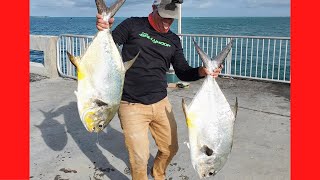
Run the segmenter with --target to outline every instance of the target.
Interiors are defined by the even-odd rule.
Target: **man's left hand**
[[[207,76],[205,75],[210,75],[214,77],[214,78],[218,77],[219,73],[220,74],[223,67],[223,65],[220,65],[220,67],[215,69],[211,74],[208,69],[204,67],[200,67],[199,70],[199,76],[202,77]]]

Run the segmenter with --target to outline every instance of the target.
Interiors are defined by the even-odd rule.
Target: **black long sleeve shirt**
[[[130,69],[126,72],[123,91],[122,100],[134,103],[151,104],[158,102],[167,96],[167,84],[166,73],[169,69],[171,63],[178,78],[184,81],[194,81],[200,79],[198,72],[198,68],[193,68],[189,66],[184,56],[179,37],[171,31],[164,33],[160,33],[153,29],[149,22],[147,17],[137,18],[139,17],[134,17],[126,19],[122,22],[113,30],[112,35],[116,44],[123,45],[122,54],[123,61],[128,61],[134,58],[140,50],[140,54]]]

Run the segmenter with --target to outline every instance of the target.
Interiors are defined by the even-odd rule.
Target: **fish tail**
[[[99,14],[102,14],[104,11],[106,14],[110,14],[110,17],[113,17],[115,14],[120,8],[123,4],[124,4],[125,0],[117,0],[113,5],[108,8],[105,3],[104,0],[95,0],[97,9]]]
[[[193,42],[195,46],[196,50],[200,57],[200,58],[202,61],[204,65],[204,67],[205,67],[211,71],[214,70],[210,67],[212,67],[211,60],[211,58],[201,49],[193,37]]]
[[[232,48],[233,42],[233,38],[231,38],[229,44],[228,42],[227,46],[222,49],[219,53],[213,60],[217,62],[215,63],[219,65],[217,66],[219,66],[224,63],[225,59],[228,55]]]
[[[212,70],[218,67],[222,64],[223,64],[225,59],[229,53],[232,48],[233,43],[233,39],[231,37],[230,41],[225,48],[222,49],[217,56],[213,59],[210,58],[198,45],[194,39],[193,40],[194,44],[198,54],[199,54],[200,58],[202,61],[204,65],[209,71],[214,71]],[[215,63],[212,62],[215,61]]]

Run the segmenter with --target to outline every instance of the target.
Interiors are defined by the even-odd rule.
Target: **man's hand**
[[[214,77],[214,78],[218,77],[219,73],[220,74],[223,67],[223,65],[220,65],[220,67],[215,69],[211,74],[208,69],[204,67],[200,67],[199,70],[199,76],[202,77],[207,76],[205,75],[210,75]]]
[[[103,20],[103,16],[101,14],[97,14],[96,17],[97,18],[96,21],[96,26],[99,31],[101,31],[108,28],[111,28],[114,21],[114,18],[110,18],[108,22]]]

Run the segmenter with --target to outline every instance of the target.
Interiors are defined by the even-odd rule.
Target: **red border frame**
[[[29,179],[29,60],[29,1],[19,1],[15,2],[11,1],[2,1],[0,14],[1,20],[2,41],[1,66],[0,77],[1,75],[1,111],[0,115],[1,127],[0,134],[1,138],[0,157],[1,162],[0,175],[0,179]]]
[[[318,175],[317,174],[319,159],[317,145],[319,141],[317,137],[320,131],[319,120],[319,95],[320,91],[318,87],[319,65],[318,55],[319,49],[319,32],[318,23],[319,5],[318,7],[316,1],[305,1],[293,0],[291,3],[291,67],[292,71],[291,96],[291,179],[294,180],[317,179]]]

